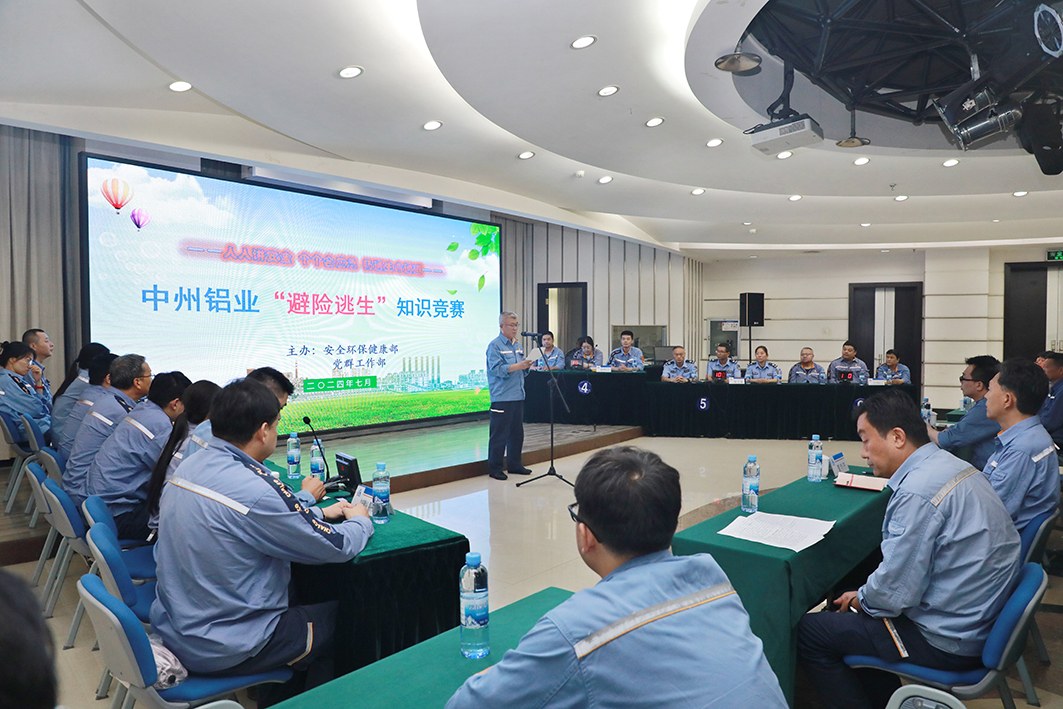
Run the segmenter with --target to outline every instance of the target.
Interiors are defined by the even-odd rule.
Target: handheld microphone
[[[322,456],[326,471],[326,483],[331,477],[331,473],[327,458],[322,444],[312,424],[309,416],[303,416],[302,422],[309,427],[314,437],[314,439],[322,453]]]
[[[524,331],[519,334],[523,337],[540,338],[542,337],[542,333]]]

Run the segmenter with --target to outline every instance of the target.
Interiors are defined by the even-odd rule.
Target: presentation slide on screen
[[[191,380],[210,379],[222,385],[259,366],[272,366],[286,374],[297,388],[281,418],[280,432],[305,430],[302,418],[308,414],[319,431],[486,411],[489,405],[484,354],[488,342],[498,334],[500,256],[498,226],[193,175],[94,157],[84,157],[90,337],[119,353],[142,353],[155,373],[181,369]]]

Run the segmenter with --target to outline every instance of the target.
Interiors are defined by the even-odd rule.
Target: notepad
[[[876,491],[882,491],[888,482],[888,478],[883,478],[864,475],[857,475],[846,473],[841,473],[836,475],[835,484],[837,486]]]

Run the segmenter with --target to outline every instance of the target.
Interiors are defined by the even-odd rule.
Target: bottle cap
[[[757,459],[755,455],[749,455],[748,458],[748,462],[756,462]]]
[[[820,439],[820,435],[818,434],[813,434],[812,436],[812,440],[815,441],[819,441]]]
[[[289,437],[290,439],[294,439],[298,440],[297,433],[295,432],[290,432]]]
[[[476,567],[480,566],[481,562],[481,554],[478,552],[467,552],[465,564],[470,567]]]
[[[386,466],[384,462],[377,462],[376,465],[376,470],[385,470]]]

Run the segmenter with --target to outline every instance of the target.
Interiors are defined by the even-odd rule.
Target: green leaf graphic
[[[468,254],[468,258],[473,261],[477,260],[478,259],[480,255],[479,251],[475,250],[470,250]]]
[[[447,292],[447,293],[451,295],[455,295],[457,292],[457,290],[452,290],[448,289]]]
[[[450,244],[449,245],[446,250],[452,252],[457,251],[460,247],[460,243],[455,241]]]
[[[485,275],[481,275],[478,282],[478,291],[482,291],[485,285],[486,280]]]

